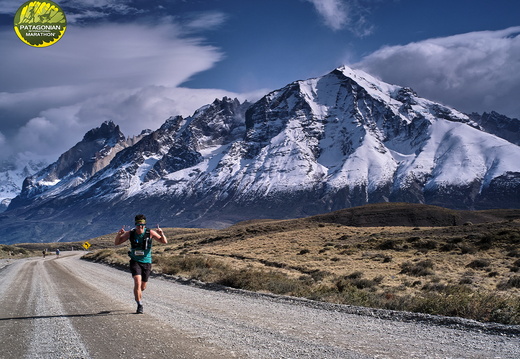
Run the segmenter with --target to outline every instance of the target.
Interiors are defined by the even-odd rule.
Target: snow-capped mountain
[[[73,189],[77,187],[108,165],[118,152],[125,148],[138,142],[143,136],[125,139],[118,126],[109,121],[104,123],[98,128],[91,130],[85,134],[83,140],[61,155],[57,161],[49,166],[24,180],[21,194],[13,199],[11,206],[16,207],[27,205],[60,196],[69,189]]]
[[[143,212],[153,222],[166,226],[204,226],[219,227],[250,218],[286,218],[310,215],[373,202],[398,201],[433,204],[456,209],[520,208],[520,146],[486,131],[480,117],[466,115],[448,107],[419,97],[410,89],[384,83],[361,71],[341,67],[322,77],[292,83],[268,94],[254,104],[225,98],[203,107],[187,118],[178,116],[168,119],[161,127],[103,161],[103,165],[95,170],[80,170],[79,159],[86,159],[74,148],[67,156],[66,165],[59,167],[60,160],[25,183],[20,196],[13,201],[0,220],[18,224],[13,231],[33,235],[25,241],[40,241],[35,235],[46,233],[46,240],[79,240],[116,231],[122,224],[131,224],[134,215]]]
[[[42,161],[33,161],[31,160],[25,161],[18,159],[13,159],[11,160],[5,160],[0,163],[0,212],[5,211],[13,198],[20,194],[20,193],[24,179],[39,171],[48,165],[48,164]]]

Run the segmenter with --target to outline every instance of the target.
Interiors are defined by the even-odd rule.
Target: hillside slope
[[[401,202],[434,205],[456,209],[520,208],[520,147],[484,130],[476,121],[454,109],[420,97],[411,89],[385,83],[361,71],[341,67],[321,77],[295,82],[268,94],[253,104],[225,98],[204,106],[188,117],[175,116],[168,119],[158,130],[145,133],[139,141],[128,145],[113,123],[110,133],[115,134],[89,148],[101,154],[99,166],[90,166],[73,147],[59,161],[26,181],[21,194],[11,202],[8,210],[0,216],[0,225],[9,223],[13,235],[0,241],[40,241],[42,233],[56,241],[68,240],[72,236],[85,239],[105,233],[107,229],[129,224],[137,212],[144,212],[151,220],[164,226],[222,228],[242,220],[268,218],[298,218],[372,203]]]

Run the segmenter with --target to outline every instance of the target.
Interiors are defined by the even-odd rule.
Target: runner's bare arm
[[[167,244],[168,242],[168,241],[162,229],[160,229],[159,226],[159,224],[155,230],[150,230],[150,233],[153,238],[158,241],[164,244]]]
[[[125,231],[124,228],[121,228],[117,233],[114,241],[115,245],[118,245],[125,242],[127,239],[128,241],[130,231]]]

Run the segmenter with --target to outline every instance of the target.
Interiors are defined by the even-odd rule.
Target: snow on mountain
[[[418,97],[409,90],[383,83],[364,73],[343,67],[321,78],[296,82],[263,98],[249,109],[246,122],[248,126],[245,138],[232,153],[246,152],[241,158],[252,159],[251,163],[239,161],[240,157],[233,159],[223,156],[222,163],[242,163],[226,176],[222,172],[230,165],[218,167],[220,181],[237,184],[238,198],[246,197],[253,193],[265,197],[286,192],[319,189],[328,192],[324,199],[347,188],[356,192],[344,201],[345,205],[390,199],[397,190],[405,191],[416,183],[428,190],[435,191],[441,187],[466,185],[476,179],[482,188],[488,186],[491,180],[509,171],[518,171],[518,166],[510,160],[518,153],[518,148],[475,129],[476,125],[468,116],[449,108]],[[407,200],[426,202],[424,195],[411,197]],[[384,189],[391,184],[395,191]]]
[[[19,206],[29,204],[35,201],[61,196],[79,186],[93,175],[108,165],[118,152],[136,142],[135,138],[127,140],[113,122],[107,121],[97,128],[86,133],[83,140],[61,155],[57,161],[44,169],[25,179],[21,193],[12,202],[11,206]]]
[[[18,159],[14,159],[10,161],[6,160],[0,164],[0,212],[5,211],[13,198],[14,198],[20,193],[24,179],[29,176],[37,172],[46,166],[47,166],[47,163],[40,161],[33,161],[29,160],[25,161]]]
[[[417,96],[412,89],[386,84],[361,71],[341,67],[322,77],[294,82],[265,96],[254,104],[225,98],[203,107],[189,117],[171,117],[158,129],[104,157],[101,165],[95,169],[78,150],[88,142],[71,149],[45,171],[26,181],[21,195],[14,200],[2,220],[15,222],[21,218],[19,228],[24,234],[30,224],[33,235],[45,229],[55,234],[58,240],[72,236],[85,238],[117,230],[121,224],[129,223],[137,212],[144,212],[162,225],[219,227],[250,218],[288,218],[315,214],[368,203],[395,201],[433,204],[454,208],[472,209],[506,207],[520,208],[520,149],[518,145],[486,132],[482,120],[475,115],[468,116],[453,109]],[[92,147],[88,159],[97,151],[109,153],[123,138],[117,134],[118,140]]]

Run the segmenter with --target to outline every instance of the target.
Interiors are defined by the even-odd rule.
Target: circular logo
[[[15,14],[14,23],[14,29],[19,39],[28,45],[35,47],[44,47],[52,45],[61,39],[66,29],[66,19],[65,14],[61,8],[55,3],[51,1],[28,1],[21,6]]]

